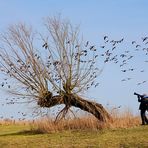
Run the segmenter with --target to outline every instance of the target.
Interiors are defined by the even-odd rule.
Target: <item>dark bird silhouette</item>
[[[109,41],[110,40],[106,40],[105,43],[108,43]]]
[[[104,61],[104,63],[107,63],[109,60],[109,58],[106,58]]]
[[[94,46],[90,46],[90,50],[91,50],[96,46],[92,45]]]
[[[126,72],[128,70],[121,70],[122,72]]]
[[[68,44],[71,42],[69,41],[65,42]]]
[[[48,48],[48,45],[46,41],[42,46],[43,47],[46,49]]]
[[[99,57],[97,56],[99,55],[95,55],[95,58]]]
[[[124,62],[123,64],[120,64],[120,67],[124,66]]]
[[[136,48],[140,47],[140,45],[136,45]]]
[[[22,61],[18,60],[17,60],[18,63]]]
[[[127,80],[131,80],[133,78],[127,78]]]
[[[125,79],[120,80],[123,82],[127,80]]]
[[[125,51],[125,53],[129,53],[131,51],[126,50],[128,51]]]
[[[113,50],[117,47],[115,46],[111,49]]]
[[[75,48],[79,48],[80,46],[81,45],[76,45]]]
[[[136,42],[137,41],[132,41],[132,44],[135,44]]]
[[[120,40],[116,42],[119,43],[123,42],[124,38],[123,38]]]
[[[128,59],[128,60],[134,57],[132,56],[131,55]]]
[[[120,57],[122,57],[122,58],[127,56],[125,54],[121,54]]]
[[[4,87],[4,82],[0,85],[3,87]]]
[[[116,108],[121,108],[122,106],[121,105]]]
[[[148,38],[148,37],[146,37],[142,38],[142,40],[143,42],[147,40]]]
[[[117,42],[115,40],[114,43],[111,45],[115,46]]]
[[[105,48],[105,46],[100,46],[101,48]]]
[[[106,40],[108,37],[109,36],[104,36],[104,40]]]
[[[96,87],[100,84],[98,83],[96,83],[95,86]]]
[[[132,68],[128,70],[133,71],[135,70]]]
[[[137,85],[141,85],[140,81],[138,84],[137,82]]]
[[[89,43],[89,41],[87,41],[85,45],[85,47],[87,47]]]
[[[119,62],[117,59],[114,63],[115,63],[115,64]]]
[[[114,43],[114,40],[111,40],[110,43]]]
[[[144,80],[142,83],[146,83],[147,81]]]
[[[124,38],[123,38],[119,41],[122,42],[123,42]]]

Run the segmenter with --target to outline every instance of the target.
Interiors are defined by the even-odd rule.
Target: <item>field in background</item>
[[[90,116],[83,117],[64,120],[56,124],[55,125],[53,120],[49,118],[41,118],[35,121],[18,121],[6,119],[0,122],[1,123],[0,128],[0,147],[3,148],[15,148],[19,147],[19,148],[23,147],[34,148],[41,147],[39,148],[59,147],[63,147],[67,148],[74,147],[78,148],[89,147],[112,148],[129,148],[127,147],[134,148],[148,148],[148,125],[142,126],[141,125],[140,117],[132,115],[131,111],[127,111],[120,115],[116,112],[112,113],[113,117],[113,121],[111,121],[107,124],[99,123],[94,117]]]

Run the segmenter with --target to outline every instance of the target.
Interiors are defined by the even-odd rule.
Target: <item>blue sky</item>
[[[104,35],[107,35],[114,39],[119,39],[123,37],[126,39],[126,44],[134,40],[138,40],[142,37],[148,35],[148,1],[146,0],[43,0],[0,0],[0,32],[5,30],[10,24],[14,24],[20,22],[24,22],[32,25],[37,29],[41,30],[44,17],[56,15],[61,13],[64,18],[68,18],[75,25],[80,24],[80,28],[83,35],[85,39],[95,43],[101,44],[101,40]],[[142,75],[137,72],[131,74],[135,79],[129,82],[125,83],[120,82],[123,77],[123,75],[120,70],[117,66],[110,65],[106,65],[104,71],[99,77],[99,81],[101,81],[101,85],[96,89],[92,89],[89,93],[89,97],[93,98],[104,105],[108,103],[115,106],[122,105],[122,107],[128,107],[135,112],[139,111],[138,110],[138,103],[136,97],[132,95],[134,91],[141,93],[145,92],[148,93],[148,82],[140,86],[135,85],[138,80],[146,79],[146,72]],[[141,57],[137,57],[138,61],[136,62],[134,66],[139,68],[142,65],[138,63],[140,63]],[[3,107],[0,112],[4,113],[14,109],[15,107],[11,106],[8,111]],[[122,45],[122,48],[127,48],[127,45]],[[146,68],[145,64],[142,68]]]

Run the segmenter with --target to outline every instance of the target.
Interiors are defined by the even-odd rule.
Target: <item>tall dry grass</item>
[[[113,121],[114,122],[110,123],[110,128],[126,128],[138,126],[141,124],[141,120],[139,115],[134,115],[131,111],[127,109],[128,110],[126,110],[123,112],[119,113],[117,112],[113,113],[112,118],[113,116]]]
[[[60,131],[65,130],[98,130],[108,128],[128,128],[138,126],[141,124],[140,117],[140,116],[136,115],[138,116],[133,115],[131,111],[129,110],[127,110],[122,113],[117,112],[119,111],[112,112],[112,116],[113,120],[107,123],[104,123],[100,122],[94,117],[90,115],[84,116],[77,118],[63,120],[55,124],[53,119],[47,118],[47,117],[39,119],[35,121],[32,127],[32,129],[36,128],[36,129],[41,131],[45,133]]]
[[[45,132],[53,132],[67,130],[87,130],[91,129],[92,130],[96,130],[100,129],[105,128],[106,125],[102,123],[100,123],[93,117],[80,117],[82,118],[69,119],[63,120],[55,124],[55,122],[51,119],[47,118],[43,118],[38,120],[34,123],[34,127],[35,127],[39,130]]]
[[[14,124],[18,124],[29,125],[31,128],[31,130],[36,132],[37,131],[41,133],[48,133],[61,131],[66,130],[99,130],[107,128],[112,128],[110,129],[119,128],[126,128],[138,126],[141,124],[141,120],[139,115],[135,116],[129,109],[124,110],[126,111],[120,113],[118,110],[115,110],[111,112],[113,120],[107,123],[100,122],[94,117],[87,114],[85,117],[84,115],[80,117],[68,119],[63,120],[57,123],[55,123],[53,118],[46,117],[31,121],[24,121],[8,120],[10,119],[5,120],[1,120],[0,123],[1,124],[9,125]]]

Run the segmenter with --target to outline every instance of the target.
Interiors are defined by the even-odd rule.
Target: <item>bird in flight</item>
[[[105,48],[105,46],[100,46],[101,48]]]
[[[104,36],[104,40],[106,40],[108,37],[109,36]]]
[[[137,41],[132,41],[132,44],[135,44],[136,42]]]
[[[148,38],[148,37],[146,37],[142,38],[142,40],[143,42],[147,40]]]
[[[140,45],[136,45],[136,48],[140,47]]]
[[[46,50],[48,47],[48,46],[47,42],[43,44],[42,47],[44,47]]]
[[[89,41],[87,41],[85,47],[87,47],[89,43]]]

